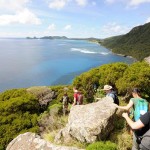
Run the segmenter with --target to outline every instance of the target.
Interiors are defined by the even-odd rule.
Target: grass
[[[108,141],[109,141],[116,144],[117,146],[117,150],[131,150],[132,144],[132,136],[129,132],[129,128],[125,120],[121,115],[121,113],[117,115],[116,114],[115,123],[114,122],[115,126],[113,133],[112,131],[111,133],[107,139],[106,143]],[[48,122],[46,130],[43,135],[44,139],[51,142],[57,144],[54,141],[55,137],[61,128],[62,129],[67,124],[68,120],[68,116],[58,115],[55,114],[55,116],[50,116],[49,119],[52,118],[52,120],[49,120],[49,124]],[[89,144],[85,143],[80,143],[82,142],[75,140],[77,139],[72,138],[68,143],[60,143],[63,145],[68,146],[72,146],[80,148],[85,149],[87,148]],[[127,105],[124,100],[123,102],[119,96],[120,101],[120,105],[122,106]],[[45,120],[44,117],[43,119]]]

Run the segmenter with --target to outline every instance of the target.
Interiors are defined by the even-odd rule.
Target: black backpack
[[[112,93],[114,94],[114,103],[118,105],[119,105],[119,101],[118,97],[116,93]]]

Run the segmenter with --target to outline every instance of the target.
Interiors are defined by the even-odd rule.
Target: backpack
[[[141,137],[140,143],[139,147],[143,150],[144,148],[148,150],[150,150],[150,129],[142,136]]]
[[[77,100],[76,104],[78,105],[82,105],[83,103],[83,95],[81,93],[77,93]]]
[[[62,102],[64,106],[68,105],[68,96],[63,96],[63,98]]]
[[[114,99],[114,103],[118,105],[119,105],[119,100],[117,94],[114,93],[114,97],[115,97]]]
[[[148,102],[144,99],[138,99],[136,105],[134,105],[134,120],[137,121],[139,119],[141,115],[145,114],[148,110]]]

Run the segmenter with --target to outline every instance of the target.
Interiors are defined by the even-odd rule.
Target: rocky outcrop
[[[150,55],[148,58],[147,56],[144,60],[150,65]]]
[[[28,133],[21,134],[14,139],[14,140],[10,142],[6,149],[7,150],[80,150],[77,148],[73,147],[61,146],[57,146],[46,141],[40,138],[41,137],[35,134],[36,133],[26,132]]]
[[[85,105],[77,105],[72,107],[69,115],[68,122],[68,123],[64,129],[60,130],[60,131],[55,138],[55,142],[61,143],[62,141],[63,143],[67,142],[67,143],[73,138],[77,139],[78,141],[90,143],[94,142],[97,140],[102,140],[106,138],[113,129],[114,127],[113,123],[116,110],[115,104],[113,102],[112,98],[110,98],[106,97],[108,98],[103,98],[103,99],[97,102]]]
[[[37,87],[32,87],[27,89],[27,93],[28,92],[34,95],[38,98],[40,106],[42,107],[46,107],[49,103],[51,101],[56,97],[56,93],[49,88],[45,86],[35,86]]]

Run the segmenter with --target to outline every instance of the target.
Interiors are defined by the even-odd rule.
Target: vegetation
[[[144,93],[146,93],[142,96],[146,95],[150,95],[150,91],[149,87],[150,83],[150,67],[147,63],[143,62],[138,62],[136,63],[135,63],[131,65],[126,69],[122,77],[117,80],[116,82],[116,86],[118,90],[119,93],[123,95],[124,94],[128,92],[130,92],[130,91],[133,87],[137,87],[138,88]]]
[[[0,94],[0,132],[0,150],[4,150],[9,142],[18,135],[25,132],[30,131],[38,133],[40,128],[40,132],[43,137],[53,142],[56,134],[62,128],[66,125],[68,116],[62,116],[62,107],[61,98],[66,91],[72,103],[73,101],[73,86],[77,86],[84,96],[84,103],[93,102],[95,97],[103,97],[105,93],[101,90],[106,83],[112,85],[121,97],[125,96],[128,92],[129,95],[131,88],[136,87],[142,90],[145,97],[149,101],[150,91],[149,87],[150,83],[150,67],[147,63],[143,62],[138,62],[128,65],[124,63],[119,62],[117,63],[106,64],[96,68],[90,70],[80,75],[75,78],[72,85],[64,86],[56,86],[35,88],[23,89],[16,89],[8,90]],[[125,123],[124,119],[118,116],[116,119],[115,130],[111,133],[106,142],[97,142],[89,145],[88,148],[86,144],[83,144],[74,140],[68,144],[81,147],[82,148],[87,148],[87,150],[94,149],[116,149],[123,150],[131,148],[131,137]],[[54,97],[45,108],[40,107],[39,99],[40,101],[47,96],[47,92],[48,94],[50,90],[54,92]],[[125,101],[121,101],[121,105],[125,105]]]
[[[23,133],[29,131],[34,132],[38,132],[38,127],[39,129],[37,122],[37,118],[40,113],[39,105],[37,99],[32,95],[28,93],[27,93],[25,89],[12,89],[14,90],[10,90],[3,92],[5,93],[0,94],[0,104],[1,102],[0,109],[0,149],[3,150],[7,147],[4,147],[14,138],[21,133]]]
[[[105,142],[96,142],[89,145],[86,149],[87,150],[117,150],[117,145],[116,144],[109,141]]]
[[[150,56],[150,23],[147,23],[147,24],[140,26],[138,26],[134,28],[128,33],[124,35],[112,37],[105,39],[102,41],[100,41],[101,44],[109,48],[114,52],[116,53],[134,57],[135,58],[138,60],[142,60],[146,57]]]
[[[127,124],[124,118],[120,115],[123,113],[119,110],[115,113],[117,114],[114,121],[114,126],[115,124],[114,130],[110,135],[107,140],[112,141],[110,142],[116,143],[117,147],[117,150],[131,150],[132,144],[132,135],[130,129],[130,128]],[[127,103],[125,101],[121,100],[121,97],[119,97],[120,101],[120,105],[123,106],[127,105]]]
[[[149,87],[150,83],[150,73],[149,75],[150,70],[150,66],[145,62],[137,62],[130,65],[124,64],[126,63],[119,63],[106,64],[96,68],[92,69],[91,70],[87,72],[82,74],[74,79],[73,84],[80,87],[84,93],[87,102],[92,102],[95,94],[94,89],[94,84],[95,86],[96,84],[97,88],[102,89],[105,84],[109,84],[113,86],[116,91],[117,91],[119,95],[125,96],[127,93],[128,95],[131,93],[131,89],[135,87],[139,88],[143,93],[144,91],[144,95],[150,95],[150,91]]]

